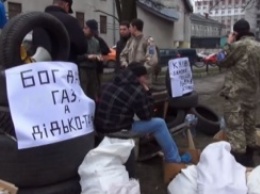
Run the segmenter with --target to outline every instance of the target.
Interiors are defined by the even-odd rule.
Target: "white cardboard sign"
[[[190,66],[189,59],[187,58],[178,58],[176,59],[170,60],[168,64],[169,68],[169,72],[170,76],[171,84],[172,97],[180,97],[184,95],[185,94],[192,92],[194,89],[194,85],[193,81],[191,68]]]
[[[78,137],[92,132],[94,128],[93,126],[93,122],[95,107],[94,101],[87,97],[84,93],[79,84],[79,80],[78,69],[76,65],[72,63],[60,62],[39,62],[20,66],[19,66],[5,70],[7,86],[8,100],[17,138],[18,145],[18,149],[23,149],[46,145],[63,141]]]

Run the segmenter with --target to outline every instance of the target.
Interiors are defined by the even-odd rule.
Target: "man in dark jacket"
[[[99,36],[98,26],[98,22],[96,20],[92,19],[90,20],[93,25],[94,29],[95,27],[94,35],[97,40],[98,40],[100,48],[100,51],[102,55],[108,55],[110,53],[110,49],[109,47],[103,38]],[[97,66],[98,80],[99,84],[101,84],[101,79],[103,78],[101,78],[103,71],[103,61],[99,61]]]
[[[118,72],[120,68],[121,64],[120,63],[120,55],[131,35],[129,27],[130,27],[130,23],[126,21],[122,22],[121,22],[119,27],[120,35],[120,40],[117,42],[116,47],[116,72]]]
[[[83,30],[86,37],[85,40],[86,44],[88,48],[86,53],[85,54],[78,57],[79,64],[80,68],[80,74],[81,86],[83,90],[87,96],[94,100],[96,99],[99,87],[97,69],[98,62],[101,61],[100,48],[99,42],[98,41],[94,36],[96,29],[95,22],[94,24],[93,20],[88,20],[85,25],[84,30]]]
[[[180,156],[176,145],[170,134],[166,124],[164,120],[160,118],[153,118],[153,99],[148,87],[147,70],[143,65],[136,63],[131,63],[127,69],[117,74],[113,82],[105,84],[102,89],[97,104],[95,122],[96,130],[101,133],[109,133],[119,131],[125,129],[131,130],[137,133],[144,135],[150,134],[154,135],[157,141],[163,150],[166,162],[174,163],[185,162],[191,162],[191,157],[188,153],[181,157]],[[138,115],[139,121],[134,121],[134,115]]]
[[[77,19],[69,15],[69,13],[73,13],[72,8],[72,0],[53,0],[53,5],[49,6],[45,9],[45,12],[50,14],[52,15],[61,21],[64,25],[68,33],[70,40],[70,55],[68,61],[76,63],[77,56],[85,53],[87,49],[84,40],[85,39],[84,34]],[[43,47],[51,53],[52,52],[51,41],[50,37],[49,37],[47,32],[42,29],[35,29],[33,33],[33,45],[37,46],[41,46]]]

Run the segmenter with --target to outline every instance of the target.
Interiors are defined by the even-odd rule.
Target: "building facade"
[[[193,10],[190,0],[137,0],[137,16],[144,21],[144,32],[146,36],[153,36],[156,42],[160,48],[186,47],[190,47],[191,25],[190,15]],[[114,0],[74,0],[73,5],[74,15],[80,22],[82,26],[87,19],[96,19],[99,23],[100,36],[104,38],[111,48],[119,38],[119,25],[115,17],[117,17],[115,2]],[[9,0],[5,3],[9,18],[11,18],[20,13],[32,11],[44,11],[45,7],[51,4],[53,0]],[[162,6],[156,7],[151,3],[158,3]]]
[[[103,37],[109,46],[113,46],[118,38],[119,37],[118,32],[118,24],[113,17],[108,16],[107,13],[112,15],[116,15],[116,11],[115,7],[114,0],[77,0],[73,2],[73,8],[74,12],[73,14],[79,21],[83,27],[85,21],[89,19],[95,19],[98,21],[99,25],[100,36]],[[23,13],[31,11],[44,11],[45,7],[52,4],[52,0],[8,0],[5,4],[9,19],[20,13]]]
[[[225,25],[224,25],[220,22],[209,17],[207,19],[204,15],[198,14],[191,14],[191,26],[192,24],[191,31],[191,36],[194,37],[220,37],[226,35],[225,29]]]
[[[242,18],[246,18],[246,10],[244,9],[246,5],[247,1],[248,0],[195,0],[195,5],[194,7],[195,13],[205,14],[209,14],[209,16],[225,25],[228,31],[232,31],[233,26],[235,22]]]

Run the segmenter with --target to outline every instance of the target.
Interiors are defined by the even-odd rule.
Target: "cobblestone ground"
[[[163,183],[163,165],[162,160],[158,157],[148,162],[142,163],[137,163],[137,176],[140,181],[142,189],[142,194],[167,194],[166,189]],[[223,113],[223,99],[218,95],[224,80],[224,74],[215,75],[198,79],[195,80],[195,85],[196,89],[199,94],[199,99],[200,103],[208,106],[214,110],[220,115],[224,114]],[[195,140],[196,146],[201,149],[202,149],[212,141],[212,137],[209,137],[202,134],[197,133]],[[179,147],[185,146],[186,142],[182,135],[177,135],[179,136],[174,137]],[[256,160],[260,165],[260,158],[256,153]],[[258,118],[260,114],[260,109],[258,109]]]

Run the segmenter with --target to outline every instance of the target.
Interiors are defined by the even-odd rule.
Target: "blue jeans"
[[[164,120],[160,118],[152,118],[151,120],[145,121],[135,121],[132,126],[132,131],[144,135],[150,134],[154,135],[154,136],[158,143],[161,147],[163,151],[165,159],[165,162],[181,163],[181,157],[180,157],[178,149],[172,137]]]

